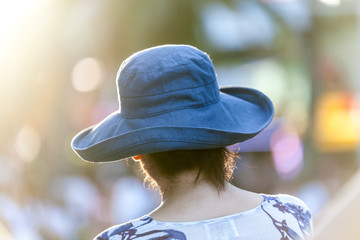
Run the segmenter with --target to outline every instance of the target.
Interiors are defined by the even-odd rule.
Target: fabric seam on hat
[[[173,65],[175,66],[167,67],[168,68],[175,68],[179,66],[182,66],[187,65],[191,63],[202,61],[208,60],[206,58],[202,57],[199,59],[194,59],[194,61],[189,61],[185,63],[181,64]],[[153,70],[149,71],[135,71],[138,73],[150,73],[158,71],[156,70]],[[126,72],[127,73],[132,72],[135,70],[122,69],[122,72]],[[205,63],[208,63],[206,64],[211,66],[212,65],[207,62]],[[207,55],[209,60],[211,61],[210,57]]]
[[[120,94],[120,99],[123,98],[133,98],[144,97],[160,95],[162,94],[174,92],[188,89],[193,89],[202,87],[218,82],[215,80],[213,81],[212,81],[208,83],[198,86],[191,87],[178,89],[169,91],[165,91],[160,93],[156,93],[145,95],[128,96],[121,96]]]
[[[220,99],[218,98],[213,101],[209,102],[205,104],[192,105],[191,107],[183,107],[175,108],[170,110],[162,111],[153,114],[141,115],[135,116],[133,117],[127,116],[123,114],[120,111],[120,116],[126,119],[131,119],[144,118],[156,116],[171,112],[172,112],[184,109],[194,109],[203,107],[214,104],[220,101]]]

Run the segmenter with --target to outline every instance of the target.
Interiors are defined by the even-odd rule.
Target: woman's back
[[[264,200],[261,204],[252,209],[223,217],[191,222],[164,222],[155,220],[149,216],[145,216],[139,219],[131,221],[128,223],[112,227],[99,235],[95,240],[135,239],[140,240],[145,240],[149,239],[156,240],[200,240],[208,240],[253,239],[281,240],[284,239],[309,239],[312,229],[311,215],[309,210],[302,201],[294,197],[287,195],[262,195]]]
[[[209,56],[204,52],[194,47],[186,45],[164,45],[143,50],[132,55],[123,62],[117,75],[117,81],[119,108],[100,123],[84,130],[76,135],[72,142],[73,149],[85,160],[98,163],[115,161],[131,157],[140,163],[146,180],[158,188],[162,196],[162,204],[154,211],[141,219],[109,229],[96,238],[113,240],[124,239],[158,239],[287,239],[306,239],[311,231],[311,215],[304,203],[293,197],[281,196],[274,197],[245,192],[229,185],[238,155],[227,147],[252,138],[269,125],[274,115],[273,104],[267,96],[257,90],[245,87],[225,87],[219,88],[215,69]]]

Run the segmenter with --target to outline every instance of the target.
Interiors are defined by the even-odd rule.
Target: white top
[[[262,195],[264,200],[260,205],[252,209],[242,212],[218,218],[189,222],[163,222],[157,221],[146,215],[140,218],[124,224],[113,226],[97,236],[94,240],[123,240],[127,239],[136,240],[236,240],[264,240],[309,239],[312,231],[312,217],[309,209],[302,201],[295,197],[287,195]]]

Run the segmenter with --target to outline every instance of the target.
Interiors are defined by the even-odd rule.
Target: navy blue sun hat
[[[194,47],[186,45],[163,45],[137,52],[125,60],[120,67],[117,77],[117,86],[119,101],[119,110],[113,113],[101,122],[78,133],[72,140],[72,148],[82,159],[92,162],[106,162],[119,160],[136,155],[174,150],[197,149],[207,149],[228,146],[252,138],[267,126],[273,118],[274,110],[272,103],[264,94],[254,89],[239,87],[229,87],[219,89],[213,64],[208,55]]]

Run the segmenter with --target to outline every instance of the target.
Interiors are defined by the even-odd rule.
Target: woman
[[[306,239],[310,237],[312,223],[310,211],[304,203],[295,197],[284,195],[273,196],[249,192],[238,188],[229,183],[234,167],[234,155],[226,147],[253,137],[266,127],[272,120],[274,110],[271,101],[262,93],[254,89],[235,87],[219,89],[213,64],[207,54],[194,47],[185,45],[165,45],[148,49],[134,54],[122,63],[117,76],[117,80],[120,108],[97,125],[84,130],[73,138],[72,147],[82,159],[92,162],[109,162],[131,157],[140,163],[148,181],[159,188],[162,195],[162,203],[157,209],[142,218],[112,227],[100,234],[96,239],[180,239]]]

